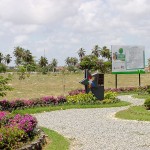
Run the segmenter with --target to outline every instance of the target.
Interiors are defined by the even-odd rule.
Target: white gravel
[[[124,107],[114,108],[107,108],[85,109],[75,109],[56,111],[51,112],[47,112],[35,115],[39,122],[39,126],[43,126],[56,131],[63,135],[71,140],[71,145],[70,150],[150,150],[150,122],[136,121],[131,121],[118,119],[114,118],[114,114],[117,112],[128,108],[128,106]],[[135,99],[130,96],[118,96],[122,100],[128,101],[132,103],[132,105],[142,105],[144,101],[143,99]]]

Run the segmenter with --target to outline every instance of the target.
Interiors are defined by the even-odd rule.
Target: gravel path
[[[43,126],[49,128],[58,132],[71,140],[71,145],[70,149],[73,150],[150,150],[150,123],[148,122],[123,120],[114,118],[114,114],[117,112],[128,108],[128,106],[125,107],[113,108],[107,108],[85,109],[75,109],[56,111],[43,113],[34,115],[37,117],[40,126]],[[134,99],[130,96],[118,96],[122,100],[128,101],[132,103],[132,105],[142,105],[145,100],[139,99]]]

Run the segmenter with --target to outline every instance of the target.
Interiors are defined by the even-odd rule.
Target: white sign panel
[[[143,46],[125,46],[117,45],[113,45],[111,49],[112,49],[112,72],[127,72],[136,71],[140,69],[144,69],[145,65],[145,63],[144,50],[145,50]]]

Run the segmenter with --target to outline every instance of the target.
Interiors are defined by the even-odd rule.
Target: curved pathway
[[[150,122],[136,121],[132,121],[117,119],[113,117],[115,113],[121,110],[127,109],[130,106],[125,106],[127,107],[110,108],[78,109],[63,110],[59,111],[47,112],[35,115],[39,122],[39,126],[43,126],[49,128],[58,132],[71,140],[71,150],[150,150]],[[128,101],[132,103],[132,105],[142,105],[144,101],[143,99],[134,99],[130,96],[118,96],[122,100]]]

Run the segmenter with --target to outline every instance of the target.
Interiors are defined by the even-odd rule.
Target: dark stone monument
[[[103,100],[104,98],[104,74],[102,74],[96,73],[91,75],[89,71],[86,69],[85,72],[85,79],[84,79],[81,81],[79,82],[84,85],[85,85],[85,89],[86,93],[89,93],[91,91],[98,100]]]

